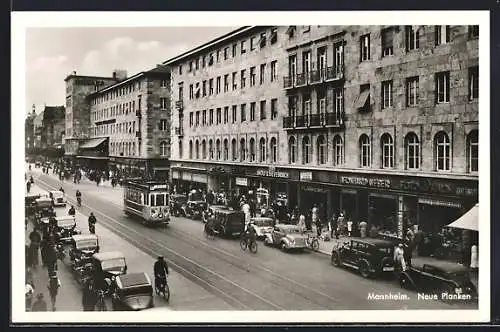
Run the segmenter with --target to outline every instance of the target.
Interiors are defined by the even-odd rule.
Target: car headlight
[[[159,218],[163,218],[163,214],[160,213],[159,216]]]

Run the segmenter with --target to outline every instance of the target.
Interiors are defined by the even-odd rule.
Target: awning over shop
[[[99,138],[91,139],[87,142],[80,146],[80,149],[93,149],[99,146],[105,142],[106,142],[108,138],[106,137],[104,138]]]
[[[455,221],[447,226],[447,227],[464,229],[469,230],[478,231],[478,223],[479,207],[477,203],[475,206]]]
[[[100,156],[88,156],[81,155],[77,156],[77,158],[81,159],[85,159],[102,160],[108,160],[108,157]]]

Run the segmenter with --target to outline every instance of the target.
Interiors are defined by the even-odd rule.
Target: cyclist
[[[91,212],[89,218],[88,217],[88,222],[89,232],[93,234],[95,234],[95,225],[97,221],[95,216],[94,216],[93,212]]]
[[[205,231],[208,235],[213,236],[215,235],[215,220],[213,216],[210,212],[207,212],[207,220],[205,226]]]
[[[76,212],[74,206],[72,205],[69,210],[68,213],[68,215],[75,216],[76,214]]]
[[[256,242],[256,232],[254,226],[253,221],[250,221],[247,225],[247,227],[245,233],[245,238],[247,242],[247,244],[249,247],[252,242]]]
[[[77,189],[76,193],[76,197],[78,205],[81,206],[81,192]]]
[[[167,281],[167,276],[169,273],[168,265],[165,261],[163,256],[158,256],[158,258],[154,265],[155,285],[156,289],[161,290],[165,289],[165,288]]]

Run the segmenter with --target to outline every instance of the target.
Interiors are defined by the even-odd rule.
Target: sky
[[[43,110],[44,105],[55,106],[65,104],[65,85],[64,78],[73,71],[83,75],[110,76],[114,69],[126,69],[129,76],[146,69],[150,69],[168,59],[237,28],[238,27],[150,27],[146,28],[137,27],[133,28],[27,28],[26,36],[26,113],[30,112],[34,103],[38,114]]]

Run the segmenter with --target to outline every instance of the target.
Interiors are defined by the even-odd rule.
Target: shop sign
[[[301,189],[306,192],[309,192],[320,193],[324,194],[328,192],[328,189],[319,187],[311,186],[301,186]]]
[[[407,191],[412,191],[426,193],[446,194],[450,195],[465,196],[473,197],[478,195],[478,187],[460,186],[453,183],[441,180],[433,179],[404,179],[399,181],[399,189]]]
[[[151,185],[150,188],[151,191],[156,190],[163,189],[167,189],[167,184],[163,184],[159,185]]]
[[[390,179],[386,178],[369,178],[357,176],[341,176],[340,178],[340,182],[341,184],[352,185],[356,185],[372,187],[376,188],[389,189],[391,188],[391,183]]]
[[[256,171],[256,175],[259,176],[268,177],[279,178],[283,178],[288,179],[289,177],[289,172],[277,171],[275,167],[270,167],[267,169],[259,169]]]
[[[246,178],[236,177],[235,180],[235,184],[239,186],[248,186],[248,179]]]
[[[312,172],[300,172],[300,181],[312,181]]]

